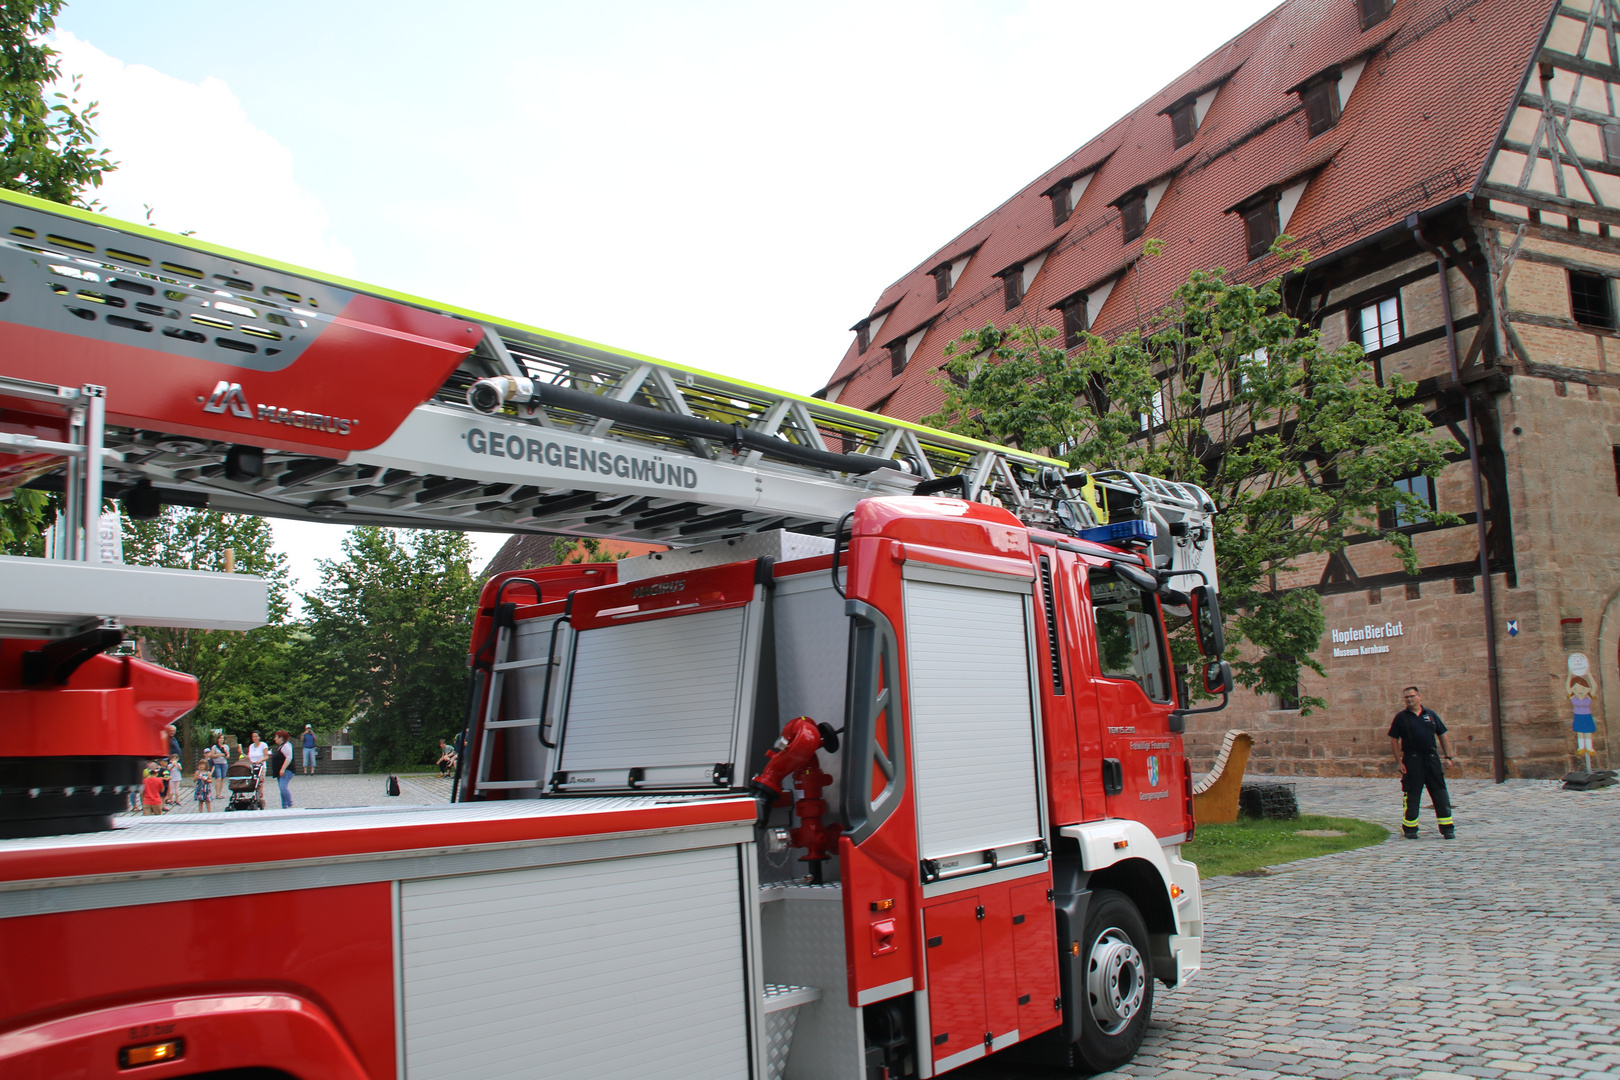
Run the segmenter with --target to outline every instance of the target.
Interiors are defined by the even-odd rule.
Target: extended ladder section
[[[376,288],[12,193],[0,192],[0,375],[23,377],[49,368],[55,381],[108,387],[106,494],[151,513],[163,503],[344,523],[587,535],[683,545],[777,529],[824,536],[864,496],[937,492],[998,502],[1033,524],[1057,523],[1056,501],[1070,500],[1084,525],[1103,520],[1092,493],[1065,487],[1061,462],[794,394],[780,392],[501,319]],[[54,490],[68,486],[64,466],[17,479],[0,470],[0,491],[18,483]]]

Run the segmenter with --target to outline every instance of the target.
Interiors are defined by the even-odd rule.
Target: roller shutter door
[[[1037,780],[1025,594],[910,579],[905,584],[907,647],[920,853],[926,860],[1034,841],[1042,836]]]
[[[706,1077],[746,1078],[749,1052],[738,850],[730,846],[606,861],[401,883],[400,899],[404,1036],[408,1080],[509,1077],[589,1077],[593,1080]]]

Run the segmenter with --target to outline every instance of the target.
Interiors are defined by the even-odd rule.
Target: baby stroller
[[[229,794],[225,811],[264,810],[263,783],[263,765],[240,760],[227,768],[226,781]]]

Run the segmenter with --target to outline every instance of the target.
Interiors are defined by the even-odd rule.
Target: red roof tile
[[[1248,261],[1242,219],[1225,211],[1268,188],[1314,172],[1285,230],[1318,258],[1398,222],[1408,214],[1470,192],[1477,183],[1554,4],[1548,0],[1398,0],[1390,18],[1363,33],[1355,0],[1287,0],[930,256],[883,292],[873,312],[892,306],[882,331],[863,354],[853,344],[827,384],[845,383],[838,400],[861,408],[887,398],[885,413],[912,420],[936,410],[943,396],[934,384],[945,344],[970,328],[1019,321],[1061,325],[1054,303],[1119,276],[1092,328],[1104,334],[1126,327],[1164,304],[1191,270],[1224,266],[1236,280],[1261,280],[1276,268],[1273,258]],[[1311,140],[1299,98],[1288,91],[1319,72],[1368,57],[1336,127]],[[1162,254],[1139,261],[1143,240],[1123,243],[1119,211],[1109,205],[1130,190],[1169,174],[1169,184],[1149,219],[1146,236],[1166,241]],[[1176,149],[1166,107],[1215,83],[1221,84],[1192,142]],[[1044,250],[1048,256],[1017,310],[1005,311],[1002,281],[993,275]],[[1096,169],[1065,223],[1054,228],[1048,192],[1058,181]],[[902,374],[896,378],[882,345],[931,321],[929,330]],[[945,302],[938,302],[930,270],[974,247],[975,253]]]

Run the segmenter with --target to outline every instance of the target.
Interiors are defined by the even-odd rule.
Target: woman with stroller
[[[291,735],[286,730],[278,730],[273,735],[275,745],[270,755],[268,764],[271,776],[277,779],[281,800],[281,808],[291,808],[293,803],[290,791],[290,783],[293,775]]]

